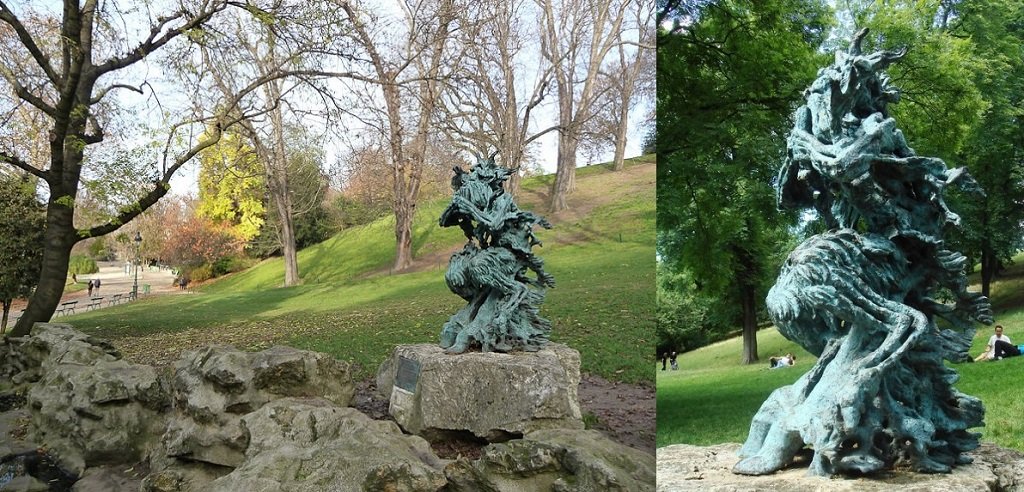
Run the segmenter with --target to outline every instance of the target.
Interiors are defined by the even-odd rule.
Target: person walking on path
[[[100,288],[101,283],[101,279],[97,278],[98,279],[95,279],[94,289],[97,295]]]
[[[88,293],[88,294],[91,298],[94,287],[94,281],[95,280],[91,279],[88,282],[88,287],[87,285]]]

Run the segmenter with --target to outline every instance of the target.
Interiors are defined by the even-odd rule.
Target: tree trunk
[[[282,96],[279,86],[280,81],[273,81],[267,84],[268,93],[276,105],[270,115],[273,126],[273,162],[268,162],[269,179],[274,183],[271,188],[279,220],[279,232],[284,260],[285,272],[284,287],[293,286],[299,283],[299,272],[297,262],[297,251],[293,221],[293,210],[288,180],[288,172],[289,168],[284,133],[284,123],[280,103]]]
[[[990,297],[990,289],[991,283],[995,275],[999,263],[995,257],[989,240],[983,238],[982,243],[980,264],[981,262],[981,280],[982,294],[986,297]]]
[[[982,294],[986,297],[990,297],[990,284],[995,275],[998,266],[988,234],[981,234],[980,251],[981,251],[980,260],[981,272]],[[989,220],[989,212],[990,202],[988,196],[984,196],[982,203],[980,222],[977,226],[982,231],[988,231],[990,227]]]
[[[511,175],[509,179],[506,184],[506,192],[514,197],[518,198],[521,188],[521,184],[522,178],[520,172],[517,171]]]
[[[299,272],[297,262],[297,250],[292,217],[290,197],[285,196],[285,203],[278,203],[278,210],[280,222],[280,231],[285,268],[285,275],[284,286],[293,286],[299,284]]]
[[[750,286],[743,286],[741,292],[741,298],[743,314],[743,353],[742,364],[750,364],[758,362],[756,310],[756,289]]]
[[[622,171],[624,168],[624,157],[627,140],[627,132],[628,110],[623,110],[622,113],[620,122],[616,129],[615,142],[615,149],[613,163],[613,171]]]
[[[39,283],[22,316],[12,330],[10,336],[17,337],[28,335],[34,323],[49,321],[60,302],[65,286],[69,265],[71,249],[75,242],[60,235],[60,231],[75,230],[72,224],[72,210],[66,206],[54,203],[55,197],[50,198],[47,229],[44,233],[44,250]],[[66,226],[55,226],[55,222],[67,222]]]
[[[268,178],[271,183],[271,195],[278,218],[278,229],[284,261],[284,286],[293,286],[299,282],[299,273],[297,263],[297,252],[292,215],[292,205],[289,192],[286,173],[281,168],[273,169],[282,163],[268,165]],[[280,159],[281,155],[275,155],[275,159]]]
[[[634,67],[629,67],[630,73],[620,89],[620,103],[618,109],[619,112],[617,124],[615,130],[615,138],[614,142],[615,148],[613,162],[613,171],[622,171],[624,168],[624,157],[627,140],[627,134],[629,117],[630,101],[633,91],[633,86],[637,75]],[[624,63],[625,59],[620,45],[620,60]],[[639,54],[635,65],[639,65]]]
[[[78,236],[74,223],[73,207],[77,193],[85,147],[79,144],[78,135],[83,135],[88,111],[72,113],[65,127],[57,122],[51,138],[50,173],[55,176],[47,179],[50,193],[47,205],[46,228],[43,235],[43,256],[39,282],[27,305],[24,313],[12,330],[11,336],[19,337],[28,335],[36,322],[49,321],[61,300],[66,282],[72,246],[84,237]],[[79,87],[74,97],[76,101],[89,100],[91,86]]]
[[[414,210],[405,200],[401,200],[400,204],[396,205],[395,210],[395,214],[396,224],[395,228],[396,240],[396,257],[393,269],[399,271],[408,268],[412,263],[412,244],[411,233]]]
[[[549,207],[552,212],[558,212],[569,208],[566,198],[575,188],[576,152],[579,139],[568,130],[564,130],[559,133],[558,158],[555,180],[552,186]]]
[[[12,303],[12,299],[6,299],[2,301],[2,316],[0,316],[0,334],[5,333],[10,309]]]

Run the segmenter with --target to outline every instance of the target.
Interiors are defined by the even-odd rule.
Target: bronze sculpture
[[[445,278],[450,290],[467,300],[468,304],[449,319],[442,330],[440,345],[449,353],[461,353],[476,347],[483,351],[509,352],[514,350],[537,351],[547,343],[551,322],[539,316],[539,306],[543,302],[545,289],[554,286],[554,278],[543,269],[543,260],[532,253],[532,247],[542,243],[533,235],[533,226],[552,227],[544,218],[518,208],[514,200],[503,188],[503,184],[514,171],[497,165],[492,159],[481,159],[468,173],[457,167],[452,181],[453,195],[451,203],[439,218],[441,227],[460,226],[468,240],[463,250],[452,256]],[[529,278],[528,271],[534,271],[536,278]]]
[[[822,70],[805,95],[808,103],[798,109],[787,143],[788,155],[778,177],[780,208],[813,208],[830,230],[807,240],[791,253],[767,299],[769,313],[781,333],[818,357],[817,364],[794,384],[774,391],[755,416],[734,473],[757,475],[771,473],[787,465],[807,446],[813,449],[810,474],[871,473],[901,465],[923,472],[949,472],[953,466],[971,461],[964,453],[978,447],[978,435],[967,429],[983,425],[984,409],[982,402],[951,387],[959,376],[942,361],[966,361],[976,322],[992,323],[992,312],[987,297],[966,291],[965,256],[944,248],[943,227],[959,225],[961,219],[946,206],[941,193],[952,184],[977,193],[982,191],[964,169],[948,169],[942,159],[915,155],[886,107],[900,98],[883,69],[905,56],[905,50],[860,53],[866,29],[856,34],[848,52],[837,52],[835,64]],[[938,300],[943,292],[955,302],[949,305]]]

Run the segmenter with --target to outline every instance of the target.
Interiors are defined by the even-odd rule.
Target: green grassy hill
[[[518,203],[522,209],[535,211],[549,217],[555,229],[537,232],[545,246],[539,250],[543,257],[564,246],[582,242],[621,241],[652,244],[654,215],[653,206],[653,176],[648,181],[642,172],[624,178],[620,184],[615,173],[610,173],[607,164],[578,168],[579,191],[569,199],[576,210],[551,217],[545,211],[548,190],[552,179],[551,174],[525,179]],[[365,226],[350,228],[323,242],[300,251],[298,257],[300,276],[304,284],[345,282],[374,273],[388,273],[395,256],[394,217],[390,215]],[[420,260],[414,269],[445,267],[449,256],[465,242],[459,228],[440,228],[437,219],[450,201],[447,197],[419,204],[413,231],[413,253]],[[228,276],[202,288],[206,292],[214,293],[264,290],[283,285],[283,259],[273,257],[243,272]],[[654,156],[644,156],[627,161],[627,170],[637,166],[653,166]]]
[[[747,366],[740,364],[742,338],[738,337],[679,355],[679,371],[657,371],[657,447],[680,443],[705,445],[729,442],[742,443],[746,438],[750,421],[763,402],[774,389],[794,382],[815,364],[813,356],[780,335],[774,327],[758,332],[759,355],[764,362]],[[973,430],[982,433],[982,440],[1024,451],[1024,398],[1020,397],[1024,387],[1024,356],[995,362],[966,363],[952,365],[962,376],[956,387],[963,392],[981,398],[986,408],[985,427]],[[1024,255],[1017,258],[1016,265],[1006,272],[992,286],[991,298],[996,315],[996,322],[1003,325],[1006,333],[1014,343],[1024,343]],[[769,370],[767,360],[771,355],[781,355],[788,352],[795,353],[798,362],[793,368]],[[993,330],[980,325],[970,352],[974,357],[982,352]],[[976,284],[970,290],[981,290]]]
[[[419,205],[414,230],[414,248],[418,261],[412,272],[393,275],[387,270],[394,257],[393,218],[388,217],[368,225],[349,229],[329,240],[298,253],[302,285],[282,289],[283,269],[280,259],[271,260],[207,286],[197,294],[165,296],[63,318],[80,329],[115,341],[129,359],[149,362],[173,360],[181,350],[209,343],[230,343],[245,349],[260,349],[277,342],[321,351],[359,363],[361,376],[370,376],[396,343],[435,343],[443,323],[465,303],[447,289],[442,278],[449,254],[465,242],[459,228],[438,228],[437,219],[448,200]],[[620,381],[653,383],[654,280],[655,163],[652,155],[632,160],[624,172],[614,174],[604,165],[578,169],[577,192],[570,196],[572,210],[551,216],[542,211],[550,175],[526,181],[519,206],[546,214],[556,227],[536,233],[545,245],[535,249],[558,282],[549,292],[541,314],[553,321],[552,340],[570,345],[582,353],[582,370]]]

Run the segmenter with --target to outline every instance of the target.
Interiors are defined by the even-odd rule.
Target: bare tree
[[[457,11],[461,7],[453,0],[405,0],[400,3],[404,20],[404,36],[394,46],[397,36],[394,30],[385,33],[390,39],[377,35],[368,21],[370,14],[359,10],[346,0],[340,3],[353,27],[355,40],[364,52],[371,72],[367,77],[382,92],[384,124],[379,128],[387,140],[392,168],[396,247],[395,270],[405,269],[412,264],[412,224],[419,195],[425,156],[441,90],[447,75],[445,69],[455,65],[460,53],[452,53],[451,41],[458,26]]]
[[[466,59],[457,77],[458,83],[449,85],[445,98],[450,117],[446,119],[448,131],[460,134],[471,143],[470,152],[479,156],[497,153],[506,167],[520,169],[528,144],[548,133],[558,129],[557,125],[530,134],[529,127],[535,116],[534,110],[544,99],[552,84],[553,66],[540,57],[541,66],[528,70],[523,66],[529,63],[524,49],[532,37],[536,41],[540,40],[536,32],[531,33],[524,25],[524,19],[531,15],[525,0],[496,0],[481,5],[479,10],[466,11],[462,42],[468,47]],[[522,173],[515,173],[507,183],[508,191],[514,195],[518,192]],[[519,83],[532,73],[534,80],[531,89],[523,94]],[[474,14],[479,17],[471,19],[467,17]]]
[[[584,127],[601,95],[598,79],[599,70],[612,49],[619,44],[625,18],[631,4],[639,0],[535,0],[541,10],[541,35],[543,56],[554,66],[554,75],[557,87],[559,128],[557,170],[550,197],[550,209],[555,212],[568,209],[566,197],[575,187],[576,154]]]
[[[620,42],[616,45],[618,58],[603,75],[608,80],[611,88],[607,95],[612,101],[611,110],[608,114],[612,115],[614,128],[614,146],[613,169],[618,172],[623,169],[630,111],[635,108],[642,96],[651,97],[655,88],[655,56],[653,16],[654,1],[636,0],[630,7],[630,15],[627,19],[629,30],[635,30],[637,38],[632,51],[628,50],[630,43],[625,37],[626,29],[620,35]]]
[[[0,161],[38,177],[48,185],[43,263],[38,287],[11,335],[27,335],[35,322],[50,319],[62,295],[72,246],[80,240],[113,232],[158,201],[169,189],[172,175],[199,152],[217,142],[224,130],[253,115],[239,110],[241,101],[278,73],[251,80],[237,92],[210,105],[197,105],[191,117],[172,126],[161,163],[154,163],[152,180],[139,190],[135,200],[120,209],[109,221],[86,228],[77,228],[74,219],[75,200],[81,183],[84,159],[89,149],[107,140],[106,128],[117,123],[117,117],[129,117],[107,98],[121,90],[144,93],[145,82],[132,67],[171,47],[185,49],[191,34],[201,33],[203,26],[230,6],[231,2],[224,0],[179,1],[163,14],[147,16],[137,9],[122,9],[114,2],[64,0],[60,19],[50,17],[45,11],[13,7],[7,0],[0,0],[0,38],[5,56],[0,61],[0,74],[4,82],[0,98],[14,95],[0,103],[0,122],[11,112],[26,106],[42,114],[48,124],[49,159],[43,164],[28,162],[19,148],[6,142],[0,149]],[[129,32],[127,17],[145,15],[145,19],[132,18],[132,25],[148,21],[149,29]],[[198,125],[208,130],[198,139],[187,133]],[[216,108],[202,112],[201,107]]]
[[[282,77],[272,79],[262,86],[258,97],[253,97],[253,104],[267,117],[261,120],[247,119],[240,122],[240,127],[263,166],[272,209],[275,216],[276,234],[284,259],[284,286],[297,285],[299,277],[294,219],[302,209],[308,210],[315,197],[299,197],[304,203],[296,204],[289,183],[294,172],[307,172],[292,165],[286,133],[289,126],[288,115],[294,119],[308,117],[329,118],[329,108],[337,106],[337,101],[324,85],[325,80],[338,77],[361,78],[357,73],[328,70],[326,64],[345,62],[344,43],[339,44],[338,27],[344,24],[339,7],[322,4],[289,3],[280,5],[272,12],[249,7],[222,26],[217,38],[203,41],[203,54],[219,89],[225,95],[233,93],[247,77],[263,77],[273,73],[282,73]],[[318,111],[307,108],[311,99],[321,107]]]

